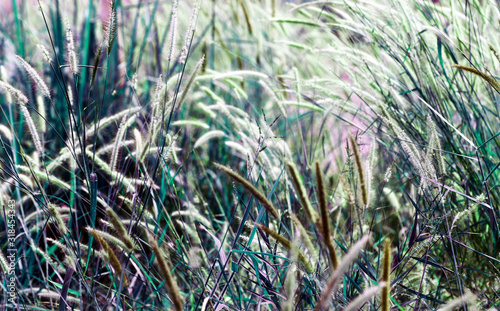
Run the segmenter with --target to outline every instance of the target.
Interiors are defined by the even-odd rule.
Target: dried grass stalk
[[[255,225],[266,233],[271,236],[275,239],[285,248],[289,251],[296,252],[298,257],[298,260],[305,266],[306,270],[309,274],[313,274],[314,270],[309,261],[306,257],[301,251],[297,249],[292,247],[292,242],[271,229],[261,224],[256,223]]]
[[[182,311],[183,307],[182,298],[181,298],[179,289],[177,285],[170,272],[170,268],[158,246],[157,242],[151,235],[148,236],[150,245],[152,248],[154,253],[162,275],[164,278],[167,286],[167,290],[172,301],[173,302],[175,311]]]
[[[338,260],[330,235],[329,218],[327,209],[327,205],[322,173],[319,162],[316,160],[316,175],[318,191],[320,212],[321,216],[320,225],[318,223],[318,229],[322,234],[325,245],[329,253],[330,258],[330,262],[333,270],[336,270],[338,266]]]
[[[280,218],[278,214],[272,203],[267,199],[265,195],[258,190],[249,182],[241,176],[227,167],[216,163],[215,166],[220,170],[221,170],[229,176],[235,181],[240,184],[246,189],[253,195],[255,196],[257,200],[261,202],[261,203],[267,210],[271,215],[273,217],[277,219]]]

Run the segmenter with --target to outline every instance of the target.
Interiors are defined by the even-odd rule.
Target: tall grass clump
[[[497,309],[500,267],[498,218],[500,149],[498,108],[499,28],[496,2],[426,1],[274,1],[94,1],[66,2],[54,0],[37,1],[37,7],[23,0],[0,2],[0,216],[1,309],[70,310],[418,310]]]

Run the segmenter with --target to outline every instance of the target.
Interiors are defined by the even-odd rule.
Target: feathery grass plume
[[[311,255],[315,254],[316,253],[316,249],[311,241],[312,241],[307,231],[304,227],[300,220],[298,218],[294,213],[290,213],[290,217],[295,225],[298,229],[303,239],[305,244]]]
[[[43,56],[45,61],[49,64],[52,62],[52,59],[49,52],[48,51],[45,47],[45,46],[41,44],[37,44],[37,46]]]
[[[197,120],[180,120],[172,122],[172,126],[191,126],[200,128],[205,129],[210,129],[210,126],[204,122]]]
[[[111,124],[112,124],[125,116],[131,117],[137,114],[142,108],[140,107],[132,107],[128,109],[117,113],[109,117],[101,119],[97,130],[101,130]],[[86,132],[86,136],[89,137],[93,135],[95,130],[95,128],[93,125],[88,128]]]
[[[376,155],[375,156],[376,148],[376,143],[374,139],[372,143],[369,150],[369,154],[365,164],[366,174],[366,179],[367,201],[370,202],[371,196],[371,189],[372,185],[373,173],[375,163]]]
[[[106,212],[108,216],[110,222],[113,226],[114,230],[117,232],[118,236],[129,249],[133,249],[134,245],[126,229],[121,220],[118,216],[110,207],[106,208]]]
[[[6,69],[3,65],[0,65],[0,89],[4,89],[8,92],[5,92],[5,96],[6,104],[10,105],[11,104],[13,103],[12,96],[12,91],[5,87],[9,87],[17,91],[26,98],[26,102],[28,101],[26,97],[23,93],[18,90],[14,88],[9,84],[3,81],[8,81],[8,75]],[[18,97],[15,98],[19,101]]]
[[[440,311],[450,311],[454,310],[458,307],[465,306],[463,305],[471,304],[475,302],[477,297],[470,290],[466,289],[464,295],[460,297],[456,298],[449,302],[444,306],[437,310]]]
[[[119,159],[120,150],[123,144],[123,140],[126,134],[127,129],[130,127],[133,122],[135,122],[136,117],[134,116],[128,118],[128,116],[125,116],[122,120],[117,133],[115,139],[114,147],[112,151],[111,160],[110,166],[111,170],[116,171]]]
[[[116,273],[116,279],[121,276],[122,272],[122,267],[119,261],[114,252],[109,246],[102,236],[101,235],[102,231],[97,230],[90,227],[86,227],[86,229],[96,240],[101,246],[102,247],[104,251],[106,251],[109,258],[109,262],[114,269]],[[126,275],[124,275],[124,279],[122,280],[126,287],[127,285],[128,287],[128,281]]]
[[[153,111],[152,112],[153,116],[154,116],[158,117],[163,110],[160,106],[160,102],[162,102],[163,98],[162,94],[166,87],[166,85],[164,81],[163,80],[163,76],[164,75],[160,74],[157,80],[157,82],[153,96],[153,102],[152,107]]]
[[[41,133],[45,133],[46,131],[46,114],[45,103],[43,97],[39,95],[38,94],[36,100],[37,98],[38,120],[38,126]]]
[[[20,91],[8,83],[3,81],[0,81],[0,88],[2,88],[9,92],[8,93],[16,98],[18,104],[25,105],[28,103],[28,98]],[[10,100],[7,101],[10,102]]]
[[[108,11],[109,16],[105,26],[105,39],[107,50],[108,55],[109,55],[116,37],[117,25],[117,15],[115,9],[115,0],[109,0],[109,13]]]
[[[175,223],[181,228],[190,236],[192,240],[191,243],[193,243],[196,245],[201,245],[202,243],[196,229],[192,228],[195,226],[192,226],[189,224],[180,220],[175,220]]]
[[[369,235],[364,235],[356,244],[352,246],[350,251],[344,256],[338,267],[334,272],[323,291],[319,300],[314,310],[318,311],[325,307],[327,303],[331,300],[331,294],[336,291],[337,286],[343,275],[353,261],[355,260],[359,253],[364,247],[370,237]]]
[[[436,125],[433,121],[430,114],[427,119],[427,123],[429,130],[430,135],[429,148],[428,154],[434,157],[438,165],[439,173],[443,175],[446,173],[445,168],[445,160],[442,154],[442,149],[441,144],[437,130]]]
[[[394,120],[386,117],[386,122],[398,139],[404,152],[409,156],[410,163],[416,168],[421,179],[421,189],[425,189],[430,185],[424,177],[427,177],[427,171],[422,164],[422,159],[420,151],[413,143],[407,143],[412,141],[406,133],[406,132],[399,127]]]
[[[58,156],[49,163],[46,167],[47,171],[51,172],[65,161],[73,157],[73,155],[66,146],[62,148]],[[81,149],[76,147],[73,151],[76,156],[77,156],[81,153]]]
[[[28,289],[26,290],[19,291],[24,294],[31,293],[35,294],[36,292],[37,301],[40,301],[37,299],[43,298],[47,298],[51,300],[59,301],[62,299],[61,294],[60,292],[48,290],[49,289],[43,289],[38,287],[34,287],[30,288],[26,288]],[[79,298],[72,296],[67,295],[62,303],[74,304],[78,304],[81,302],[80,298]]]
[[[141,179],[129,178],[125,177],[120,173],[116,171],[111,170],[110,166],[103,160],[98,157],[94,157],[95,164],[101,168],[105,172],[111,176],[114,180],[122,183],[125,188],[129,191],[133,191],[135,189],[134,185],[150,185],[149,182]],[[93,153],[90,149],[86,149],[86,155],[89,157],[93,157]],[[153,189],[157,187],[156,185],[153,185]]]
[[[285,293],[284,293],[287,298],[283,306],[282,310],[285,311],[291,311],[295,310],[294,302],[293,298],[296,292],[299,285],[297,281],[295,269],[295,263],[291,262],[287,270],[287,273],[284,286]],[[290,262],[291,261],[297,260],[294,258],[290,258]]]
[[[364,207],[367,207],[368,203],[368,199],[367,186],[361,160],[361,157],[358,145],[356,141],[356,139],[353,135],[349,135],[349,137],[351,144],[356,163],[359,180],[359,182],[361,190],[361,196]]]
[[[72,267],[76,270],[74,261],[75,259],[72,254],[74,252],[64,244],[60,242],[59,241],[48,237],[47,240],[51,242],[59,248],[65,253],[67,261],[71,264]],[[98,251],[100,252],[96,252],[96,254],[107,262],[109,262],[109,256],[105,253]],[[84,244],[80,243],[79,247],[82,251],[87,252],[88,250],[88,246]]]
[[[148,138],[146,143],[143,148],[143,156],[151,146],[157,146],[160,144],[160,140],[162,127],[162,120],[165,120],[165,116],[171,112],[172,104],[172,98],[167,103],[163,102],[153,103],[154,107],[153,108],[153,116],[152,121],[149,127]],[[165,144],[168,145],[172,142],[172,136],[167,132],[165,140]]]
[[[460,220],[466,219],[476,210],[479,205],[479,204],[475,202],[473,203],[472,203],[470,207],[465,209],[464,210],[457,213],[452,222],[452,224],[449,231],[452,232],[455,227],[462,221]],[[486,200],[486,197],[483,193],[475,198],[476,200],[481,202]]]
[[[37,129],[33,120],[28,110],[24,105],[20,105],[20,108],[25,118],[25,120],[28,126],[29,131],[32,137],[33,143],[39,155],[43,157],[43,148]]]
[[[0,266],[4,274],[9,274],[10,270],[10,266],[2,251],[0,249]]]
[[[298,257],[298,260],[303,264],[306,269],[307,273],[311,274],[314,273],[314,269],[311,264],[309,260],[299,249],[292,247],[292,242],[279,234],[273,230],[261,224],[257,223],[255,223],[255,225],[266,233],[274,238],[280,244],[286,249],[291,252],[296,252]]]
[[[45,96],[50,99],[51,97],[49,89],[47,85],[43,80],[36,70],[29,64],[20,56],[16,54],[16,57],[19,61],[30,77],[35,83],[35,84],[42,93]]]
[[[58,227],[62,235],[65,235],[68,231],[67,227],[62,218],[60,212],[55,204],[49,203],[48,205],[48,209],[51,215],[51,216],[55,218],[58,225]]]
[[[34,167],[31,171],[29,167],[21,165],[17,165],[16,168],[28,174],[33,174],[33,176],[42,180],[48,181],[54,184],[54,185],[67,190],[71,189],[71,186],[63,181],[55,177],[51,174],[45,174],[45,172],[40,171]]]
[[[74,75],[78,74],[78,63],[75,44],[73,35],[69,22],[69,21],[66,17],[66,40],[67,44],[68,62],[71,71]]]
[[[110,175],[113,179],[112,184],[118,183],[119,186],[123,186],[127,192],[134,192],[137,185],[145,185],[149,186],[151,185],[148,181],[141,179],[129,178],[125,177],[120,173],[116,171],[111,170],[110,166],[103,160],[95,156],[94,160],[96,165],[100,167],[103,171]],[[88,150],[86,152],[87,156],[92,157],[93,155],[92,151]],[[156,189],[159,187],[153,183],[152,188]]]
[[[151,106],[151,122],[148,131],[148,139],[142,151],[142,156],[146,151],[150,145],[155,145],[156,137],[161,128],[162,121],[164,120],[165,116],[169,111],[167,108],[168,103],[165,103],[163,94],[165,89],[167,88],[163,78],[162,74],[160,74],[157,80],[157,82],[153,96],[153,100]]]
[[[178,0],[174,0],[172,8],[169,39],[170,40],[169,44],[169,48],[167,57],[167,61],[169,62],[174,59],[173,58],[173,54],[175,53],[175,44],[177,32],[177,14]]]
[[[438,239],[438,235],[433,235],[432,237],[428,238],[423,241],[420,242],[409,252],[407,257],[410,258],[413,256],[419,255],[418,254],[419,252],[425,248],[427,252],[432,246],[430,245],[432,244]]]
[[[250,150],[240,143],[238,142],[229,141],[225,141],[224,144],[228,147],[235,150],[236,151],[242,155],[245,159],[251,154]]]
[[[223,131],[219,130],[213,130],[204,134],[198,138],[193,147],[194,150],[210,140],[214,138],[224,137],[225,135],[225,133]]]
[[[235,181],[240,184],[252,194],[255,198],[261,202],[261,203],[266,209],[273,218],[279,219],[279,215],[271,202],[267,199],[265,195],[255,188],[251,183],[229,168],[220,164],[215,163],[215,167],[220,170],[221,170]]]
[[[204,103],[200,102],[199,101],[196,105],[196,108],[200,109],[201,112],[205,114],[210,118],[213,119],[217,117],[217,114],[213,111],[212,110],[213,105],[205,105]]]
[[[98,48],[94,61],[94,63],[91,75],[91,80],[90,89],[92,89],[94,84],[98,69],[100,60],[102,54],[103,44],[101,43]]]
[[[306,190],[301,177],[294,163],[290,162],[287,162],[287,166],[293,181],[295,187],[297,191],[302,204],[305,210],[307,216],[311,222],[315,224],[318,222],[319,218],[318,214],[313,208],[311,204]]]
[[[167,286],[167,290],[172,301],[174,305],[174,311],[183,311],[183,304],[179,289],[176,283],[171,274],[169,266],[162,253],[158,246],[158,245],[154,237],[148,234],[148,238],[150,245],[153,250],[155,257],[160,269],[160,271],[165,281]]]
[[[496,80],[496,79],[492,77],[487,74],[480,71],[472,67],[456,64],[451,66],[453,67],[464,71],[466,71],[472,73],[480,77],[486,81],[488,83],[499,93],[500,93],[500,85]]]
[[[48,237],[47,240],[51,242],[64,252],[66,260],[74,270],[76,270],[75,259],[72,254],[73,252],[65,245],[59,241]],[[83,248],[87,246],[82,244],[80,246]]]
[[[436,151],[435,151],[438,138],[435,134],[436,130],[433,130],[434,125],[429,115],[427,119],[427,124],[429,128],[430,135],[429,146],[427,153],[423,157],[422,164],[426,173],[431,179],[435,180],[439,179],[437,177],[436,170],[433,163],[433,158],[436,158],[436,163],[438,160],[435,155]]]
[[[110,164],[110,168],[112,171],[116,171],[119,156],[119,152],[121,147],[121,138],[125,129],[125,124],[127,119],[126,115],[121,121],[120,125],[119,126],[118,131],[115,138],[114,147],[112,150],[111,160]]]
[[[362,294],[350,302],[342,311],[349,311],[360,310],[360,307],[367,302],[379,291],[381,287],[385,285],[385,283],[381,282],[378,286],[374,286],[364,290]]]
[[[321,217],[318,226],[319,231],[322,233],[324,243],[329,253],[332,270],[336,270],[338,266],[338,259],[330,236],[329,217],[328,213],[327,206],[323,176],[319,161],[316,161],[315,165],[316,167],[316,179],[317,183],[319,204]]]
[[[167,163],[171,162],[176,163],[178,163],[178,158],[176,154],[177,151],[181,150],[180,148],[176,147],[175,146],[175,139],[178,137],[176,136],[175,135],[174,139],[168,139],[168,143],[166,147],[167,148],[163,148],[162,159]],[[152,147],[148,149],[147,148],[145,154],[141,156],[143,157],[149,154],[153,154],[158,155],[162,149],[161,147]],[[169,136],[169,134],[166,135]],[[141,162],[143,162],[142,159]]]
[[[0,132],[7,140],[11,141],[13,138],[11,130],[6,126],[2,124],[0,124]]]
[[[129,248],[122,239],[120,239],[109,233],[101,230],[95,229],[94,229],[96,233],[98,233],[102,238],[108,242],[113,245],[115,245],[124,250],[127,252],[131,252],[134,250],[130,248]]]
[[[391,242],[387,237],[384,242],[384,253],[382,269],[382,276],[381,281],[385,283],[382,287],[381,298],[381,311],[390,311],[390,301],[389,303],[390,295],[390,290],[391,286],[390,282],[391,264],[392,260],[391,251]]]
[[[136,146],[136,151],[135,153],[136,161],[139,161],[142,150],[142,137],[141,133],[138,129],[134,128],[133,133]]]
[[[211,222],[204,216],[200,213],[198,209],[194,208],[191,208],[187,210],[183,210],[175,211],[171,213],[171,217],[183,217],[181,216],[189,217],[194,219],[201,224],[206,227],[209,228],[211,227]],[[238,217],[236,216],[238,220]]]
[[[179,61],[180,64],[184,64],[187,58],[191,41],[191,39],[195,31],[196,26],[196,22],[199,10],[199,5],[196,0],[195,0],[193,4],[192,14],[191,15],[189,25],[185,36],[184,45],[182,49],[180,54]]]
[[[35,244],[33,240],[31,240],[30,243],[30,245],[32,249],[34,252],[39,254],[44,258],[46,262],[50,265],[56,270],[60,273],[65,273],[66,271],[66,269],[52,259],[46,252],[41,249],[36,245]]]
[[[355,201],[353,192],[352,191],[348,181],[344,173],[340,176],[341,186],[342,184],[342,189],[344,193],[344,199],[348,205],[352,207],[353,206],[355,205]]]
[[[301,272],[298,268],[298,252],[291,252],[288,258],[289,264],[286,274],[285,278],[286,276],[284,287],[286,300],[282,307],[282,311],[290,311],[294,310],[297,303],[297,296],[301,295],[296,295],[297,291],[301,292],[300,285],[301,282],[296,282]],[[295,234],[292,243],[292,248],[297,249],[301,238],[300,234]]]
[[[4,191],[1,191],[3,187],[0,187],[0,206],[4,206],[5,205],[5,201],[7,201],[8,200],[6,196],[4,196]],[[0,251],[1,253],[1,249]]]
[[[177,151],[178,149],[176,146],[176,142],[178,137],[179,136],[175,135],[171,138],[171,140],[167,147],[163,151],[162,157],[165,159],[165,164],[171,158],[172,163],[178,163]],[[157,147],[158,151],[161,151],[161,147]]]

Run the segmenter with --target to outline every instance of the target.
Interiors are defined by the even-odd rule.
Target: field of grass
[[[497,310],[500,306],[500,231],[498,225],[500,194],[500,84],[496,76],[500,69],[500,3],[493,1],[431,0],[329,0],[325,1],[239,0],[110,0],[4,0],[0,8],[0,310],[471,310]]]

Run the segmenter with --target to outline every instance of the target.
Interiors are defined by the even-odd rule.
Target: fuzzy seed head
[[[173,302],[175,311],[183,311],[183,304],[179,289],[176,282],[172,276],[170,270],[170,268],[162,253],[159,248],[157,243],[154,237],[150,235],[148,235],[149,242],[154,254],[162,275],[167,286],[167,290],[169,295]]]
[[[66,40],[67,44],[68,62],[71,71],[74,75],[78,74],[78,64],[76,51],[73,34],[68,20],[66,20]]]
[[[39,154],[41,156],[43,156],[43,148],[37,128],[26,106],[20,106],[22,112],[25,118],[30,133],[36,150]]]
[[[48,51],[45,47],[45,46],[41,44],[37,44],[37,47],[40,51],[43,56],[45,61],[49,64],[52,62],[52,59],[49,52]]]
[[[184,64],[187,58],[191,41],[192,35],[194,34],[196,21],[198,15],[199,7],[198,3],[195,0],[193,7],[192,13],[189,24],[188,29],[187,29],[184,41],[184,45],[181,51],[180,57],[179,58],[179,62],[180,64]]]
[[[389,311],[390,309],[389,297],[390,293],[390,283],[391,261],[392,261],[391,254],[391,243],[389,239],[385,239],[384,244],[384,253],[382,271],[382,276],[381,281],[386,284],[382,287],[381,311]]]
[[[174,0],[172,11],[170,28],[169,41],[170,39],[169,45],[169,49],[167,59],[168,63],[169,62],[173,60],[173,55],[175,52],[175,45],[177,33],[177,14],[178,0]]]
[[[107,208],[106,211],[107,214],[110,222],[113,226],[114,229],[118,235],[118,236],[127,247],[131,251],[134,247],[132,240],[128,234],[126,229],[122,221],[118,216],[111,208]]]
[[[51,216],[55,218],[57,224],[60,231],[62,235],[65,235],[68,231],[67,227],[63,220],[61,216],[61,214],[56,205],[49,203],[48,207],[49,213],[50,211]]]
[[[8,94],[14,96],[18,104],[23,105],[29,104],[28,103],[28,98],[20,91],[8,83],[3,81],[0,81],[0,88],[2,88],[8,92]],[[7,97],[7,101],[9,102],[13,101],[8,99]]]

